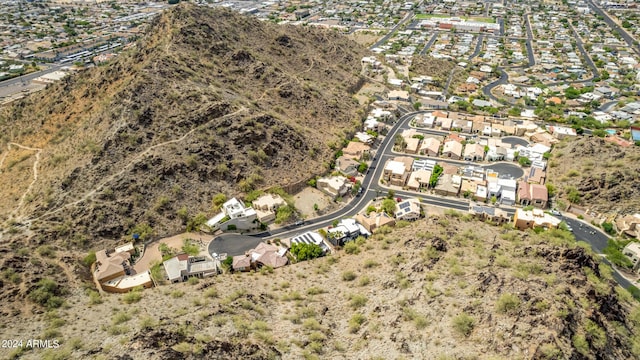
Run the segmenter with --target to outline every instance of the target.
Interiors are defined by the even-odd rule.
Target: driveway
[[[497,163],[489,165],[483,166],[483,168],[493,170],[499,173],[501,177],[510,177],[513,179],[517,179],[521,178],[524,174],[524,170],[520,166],[510,163]]]
[[[519,137],[507,136],[509,137],[504,137],[501,139],[503,143],[509,144],[513,147],[512,148],[516,146],[517,145],[528,146],[529,142],[525,139]]]
[[[254,237],[245,235],[231,234],[223,234],[213,239],[208,245],[208,254],[216,253],[219,254],[226,253],[230,256],[240,255],[245,254],[245,252],[256,247],[259,243],[263,241],[261,237]]]

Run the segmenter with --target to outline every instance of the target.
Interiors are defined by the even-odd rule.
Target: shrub
[[[511,314],[515,313],[518,308],[520,304],[520,300],[517,296],[513,294],[508,293],[502,295],[498,300],[496,307],[498,312]]]
[[[358,332],[362,324],[366,321],[366,317],[363,314],[357,313],[353,315],[349,321],[349,329],[350,333],[354,333]]]
[[[352,241],[345,244],[344,249],[347,254],[356,254],[360,253],[360,249],[359,248],[355,242]]]
[[[572,339],[572,342],[575,349],[581,354],[586,357],[590,356],[589,355],[589,345],[584,335],[580,334],[575,334]]]
[[[472,332],[475,325],[475,319],[463,312],[459,315],[453,318],[453,322],[454,330],[459,334],[463,336],[468,337]]]
[[[588,339],[592,346],[598,349],[602,349],[606,346],[607,342],[607,337],[605,331],[599,326],[594,322],[589,319],[587,319],[584,325],[585,331]]]
[[[324,253],[322,249],[319,245],[315,244],[298,243],[294,243],[291,247],[290,251],[295,257],[299,261],[303,261],[312,259],[320,257],[324,255]]]
[[[372,259],[367,259],[364,263],[364,268],[373,268],[379,266],[379,263]]]
[[[141,290],[140,288],[136,288],[126,294],[122,297],[122,301],[127,304],[129,304],[136,303],[140,301],[142,297]]]
[[[49,309],[59,308],[64,302],[60,296],[64,295],[64,290],[54,281],[50,279],[41,279],[36,285],[37,287],[30,292],[28,296],[30,300]]]
[[[362,307],[367,304],[368,299],[364,296],[359,294],[355,294],[350,296],[350,306],[354,309],[356,309]]]
[[[184,239],[183,242],[182,251],[187,254],[191,256],[195,256],[199,254],[200,252],[200,247],[191,239]]]
[[[342,273],[342,280],[345,281],[354,281],[357,276],[354,272],[350,271],[346,271]]]
[[[96,262],[96,255],[95,251],[91,251],[88,255],[84,257],[82,261],[85,266],[89,267],[94,263]]]

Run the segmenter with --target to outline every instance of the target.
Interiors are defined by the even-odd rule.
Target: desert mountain
[[[160,235],[183,231],[186,223],[200,213],[210,214],[212,196],[220,192],[233,196],[255,189],[278,185],[284,187],[305,181],[325,170],[337,144],[359,123],[363,113],[351,96],[363,82],[359,76],[361,58],[368,50],[329,30],[271,24],[226,10],[182,4],[167,11],[155,20],[143,37],[111,63],[84,71],[0,111],[0,216],[4,222],[1,251],[5,259],[3,267],[24,273],[32,264],[29,255],[17,256],[15,249],[51,246],[55,250],[85,250],[114,243],[134,231]],[[50,273],[62,274],[56,262],[48,261],[36,278]]]
[[[190,6],[180,6],[163,14],[150,28],[145,37],[111,64],[86,71],[2,111],[1,121],[3,166],[1,176],[3,201],[0,209],[5,219],[32,222],[38,229],[32,233],[40,239],[81,236],[100,239],[116,239],[137,224],[148,223],[158,232],[175,230],[180,224],[174,213],[185,204],[192,214],[209,209],[212,194],[223,191],[230,195],[276,184],[284,186],[305,180],[327,167],[322,164],[330,158],[331,146],[352,129],[359,115],[351,94],[359,84],[359,61],[365,50],[330,31],[270,24],[224,10]],[[21,198],[33,178],[33,164],[37,159],[37,178],[25,198]]]

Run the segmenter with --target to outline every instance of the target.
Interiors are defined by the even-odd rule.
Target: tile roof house
[[[397,157],[392,160],[387,161],[383,172],[383,176],[384,180],[389,182],[390,184],[398,186],[404,186],[408,178],[410,170],[412,169],[413,159],[409,157]]]
[[[546,180],[546,173],[543,168],[535,167],[531,167],[528,175],[525,176],[525,181],[532,184],[544,184]]]
[[[195,277],[201,278],[215,275],[219,273],[219,266],[218,262],[206,256],[190,256],[186,254],[180,254],[163,262],[163,266],[167,275],[167,279],[172,283],[174,283],[187,280],[188,278]]]
[[[502,224],[510,222],[511,218],[506,211],[503,210],[494,206],[488,206],[477,204],[472,203],[469,210],[470,214],[475,217],[483,221],[490,221],[496,224]]]
[[[430,137],[425,139],[424,139],[420,147],[419,153],[422,155],[432,156],[435,157],[439,155],[439,151],[440,149],[441,143],[438,139]]]
[[[424,169],[419,169],[421,170],[413,171],[410,175],[407,184],[407,186],[410,190],[419,191],[420,189],[428,187],[430,179],[432,172]]]
[[[135,287],[151,288],[153,284],[149,271],[137,273],[131,266],[130,260],[131,255],[135,253],[135,249],[132,243],[125,245],[118,247],[111,251],[103,250],[96,252],[96,261],[93,275],[95,280],[99,283],[102,290],[107,292],[118,293],[128,292]]]
[[[404,151],[408,154],[417,154],[420,144],[421,140],[419,138],[409,137],[410,138],[405,138],[405,143],[406,145]]]
[[[359,162],[351,158],[345,156],[341,156],[336,159],[336,169],[346,176],[356,176],[358,172],[358,168],[360,164]]]
[[[636,242],[629,242],[624,248],[622,252],[626,256],[627,256],[632,263],[634,267],[632,268],[634,272],[639,272],[640,268],[640,243]]]
[[[420,201],[415,198],[410,198],[396,204],[396,208],[395,215],[396,219],[401,220],[407,220],[411,221],[419,219],[421,215],[421,210]]]
[[[518,201],[521,205],[526,206],[532,205],[532,206],[543,209],[546,208],[548,201],[548,191],[546,186],[538,184],[532,184],[522,181],[518,183]]]
[[[439,178],[434,190],[436,194],[444,196],[458,196],[462,180],[460,176],[451,174],[443,173]]]
[[[334,199],[338,197],[343,196],[349,191],[350,185],[348,179],[342,176],[334,176],[330,177],[324,178],[319,178],[316,183],[316,187],[321,191],[329,195]]]
[[[539,209],[528,210],[526,211],[522,209],[518,208],[514,216],[514,226],[520,230],[524,230],[528,228],[532,229],[537,227],[548,228],[557,228],[561,221],[561,220],[555,217],[545,213],[543,210]]]
[[[442,152],[443,157],[445,157],[458,160],[462,157],[463,145],[460,143],[456,141],[451,140],[446,142],[445,141]]]
[[[246,252],[251,256],[251,262],[256,264],[256,267],[265,266],[276,268],[284,266],[288,263],[288,259],[285,255],[286,249],[282,248],[262,242],[257,245],[257,247]]]
[[[464,154],[463,156],[464,160],[469,161],[482,161],[484,158],[485,153],[484,150],[484,146],[481,145],[476,143],[477,144],[467,144],[464,149]]]
[[[363,226],[367,230],[372,233],[377,229],[383,226],[390,226],[390,227],[395,225],[395,218],[391,217],[384,212],[372,212],[368,214],[363,213],[356,215],[355,220]]]
[[[263,223],[266,223],[275,220],[276,211],[279,207],[287,205],[285,200],[278,195],[274,194],[264,194],[252,202],[252,205],[256,212],[258,220]]]
[[[369,154],[370,150],[370,146],[364,143],[355,141],[350,141],[347,145],[342,151],[344,156],[352,158],[357,160],[361,160],[365,154]]]
[[[631,237],[640,238],[640,214],[636,214],[623,216],[616,219],[616,228],[621,232]]]

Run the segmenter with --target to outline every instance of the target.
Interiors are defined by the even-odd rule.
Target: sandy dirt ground
[[[213,239],[212,235],[200,233],[183,233],[181,234],[159,240],[147,246],[143,255],[136,263],[133,267],[137,273],[148,270],[153,262],[160,260],[162,260],[162,256],[158,248],[161,243],[165,243],[171,248],[179,249],[182,247],[184,239],[192,239],[199,243],[201,248],[201,252],[200,255],[206,254],[208,243]]]
[[[319,216],[319,213],[325,213],[335,207],[335,205],[328,196],[314,188],[308,187],[294,196],[295,207],[302,213],[305,219],[310,219]],[[314,204],[317,204],[319,210],[317,213],[314,209]]]

